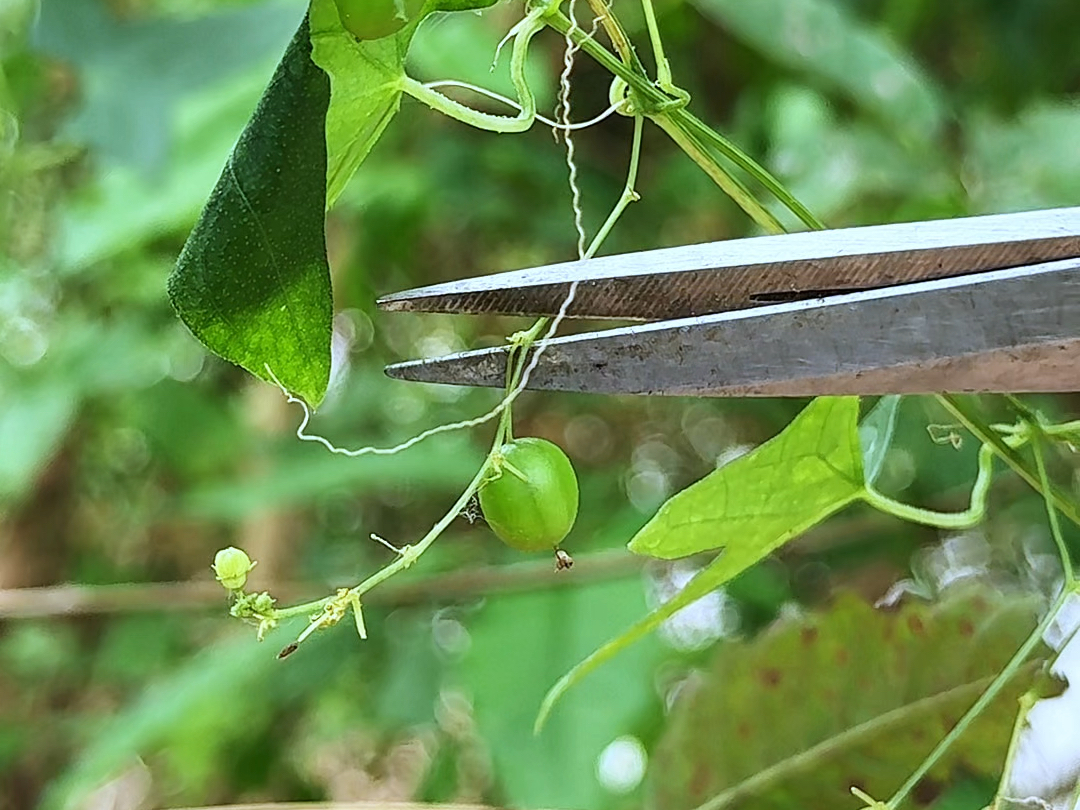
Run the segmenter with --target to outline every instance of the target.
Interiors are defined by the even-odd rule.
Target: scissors
[[[573,281],[578,283],[565,317],[629,321],[633,324],[550,339],[528,381],[528,388],[592,393],[700,396],[792,396],[951,392],[1080,392],[1080,207],[1057,209],[754,237],[615,255],[490,275],[397,292],[378,300],[382,310],[552,316],[563,306]],[[425,382],[504,387],[508,348],[500,347],[394,364],[386,369],[391,377]]]

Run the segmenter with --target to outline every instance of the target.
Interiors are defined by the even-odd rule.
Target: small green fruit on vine
[[[495,462],[500,475],[480,488],[479,500],[485,519],[495,534],[509,546],[522,551],[554,550],[569,532],[575,521],[579,504],[578,482],[570,460],[557,445],[539,438],[521,438],[503,445]]]
[[[360,40],[374,40],[392,35],[401,29],[422,10],[425,0],[334,0],[338,10],[343,27]]]
[[[234,547],[230,547],[220,550],[216,553],[213,566],[216,578],[228,591],[239,591],[244,588],[248,574],[255,565],[244,551]]]

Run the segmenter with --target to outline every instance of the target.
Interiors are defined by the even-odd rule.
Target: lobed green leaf
[[[630,550],[667,560],[727,546],[727,555],[754,562],[860,496],[863,490],[862,458],[857,429],[858,397],[816,398],[783,432],[750,453],[722,467],[668,500],[629,543]]]

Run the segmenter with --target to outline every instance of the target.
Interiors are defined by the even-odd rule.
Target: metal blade
[[[648,321],[687,317],[938,278],[949,277],[1080,256],[1080,207],[854,228],[725,241],[596,258],[463,280],[400,292],[378,300],[382,310],[537,315],[553,315],[560,309],[572,279],[580,283],[568,316]]]
[[[529,388],[610,394],[655,394],[697,396],[789,396],[986,391],[1007,392],[1080,391],[1080,259],[1074,259],[761,308],[557,338],[549,343],[529,381]],[[505,349],[470,352],[387,367],[389,376],[415,381],[501,387],[505,379]]]

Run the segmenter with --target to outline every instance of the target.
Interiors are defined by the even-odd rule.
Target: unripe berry
[[[230,547],[220,550],[216,553],[213,566],[216,578],[227,590],[234,591],[242,590],[246,583],[247,576],[254,564],[245,552],[235,547]]]
[[[579,497],[577,478],[570,461],[558,446],[540,438],[522,438],[503,445],[496,463],[500,473],[498,477],[488,482],[480,489],[479,500],[485,519],[495,534],[508,545],[523,551],[538,551],[556,548],[573,526],[578,511]]]

